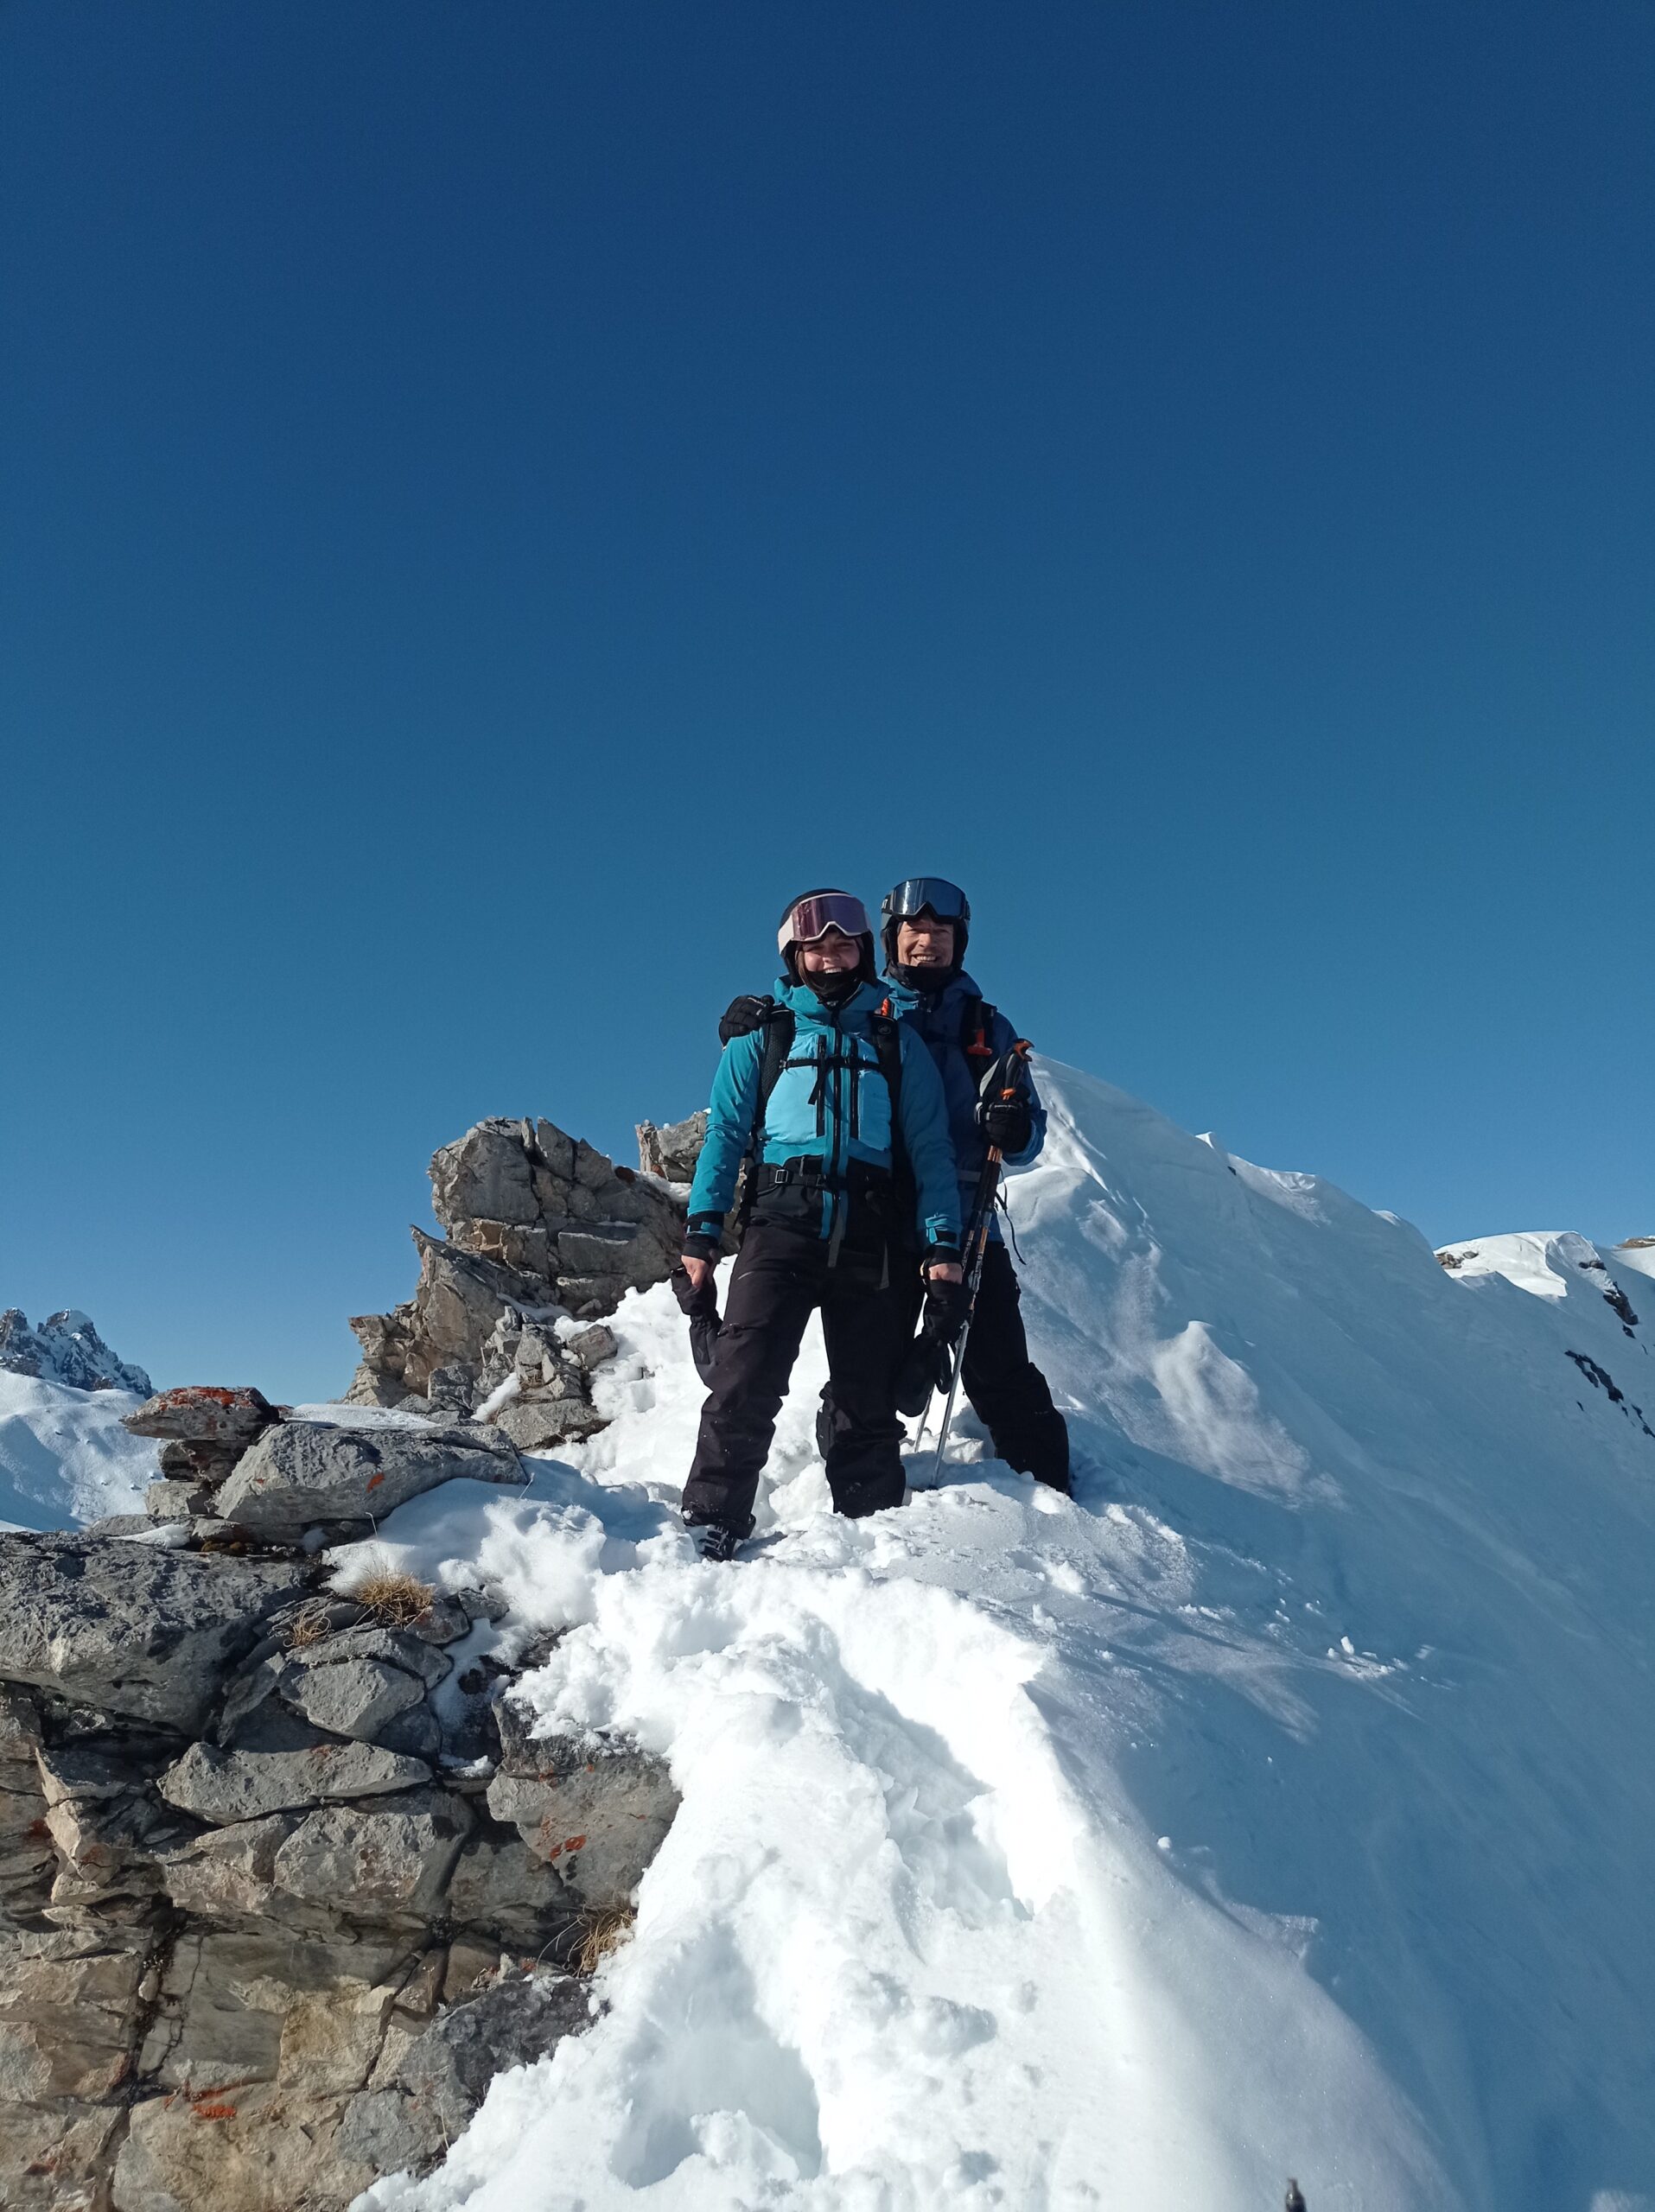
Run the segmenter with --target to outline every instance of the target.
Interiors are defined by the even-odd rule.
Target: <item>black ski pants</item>
[[[901,1427],[893,1403],[896,1372],[909,1341],[913,1306],[907,1262],[893,1255],[890,1281],[883,1287],[860,1268],[829,1266],[828,1241],[805,1230],[754,1221],[748,1225],[733,1271],[692,1467],[682,1498],[685,1517],[748,1529],[778,1414],[811,1311],[820,1306],[834,1404],[825,1467],[836,1510],[855,1518],[902,1503],[905,1493]]]
[[[990,1433],[996,1456],[1017,1471],[1029,1473],[1037,1480],[1066,1491],[1070,1481],[1069,1442],[1066,1422],[1053,1404],[1047,1379],[1030,1359],[1021,1312],[1020,1287],[1009,1253],[1001,1243],[987,1244],[961,1381],[964,1393]]]

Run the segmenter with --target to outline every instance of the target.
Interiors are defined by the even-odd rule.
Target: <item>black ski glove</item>
[[[775,1002],[769,995],[742,995],[733,1000],[720,1020],[718,1031],[721,1046],[728,1045],[735,1037],[751,1033],[762,1027]]]
[[[710,1276],[698,1287],[691,1284],[687,1273],[680,1264],[673,1269],[668,1279],[674,1295],[688,1321],[692,1360],[703,1386],[711,1388],[714,1358],[721,1323],[715,1284]]]
[[[894,1395],[898,1412],[909,1418],[924,1411],[934,1389],[946,1392],[952,1380],[952,1352],[965,1318],[967,1295],[964,1285],[935,1280],[928,1281],[922,1322],[899,1371]]]
[[[1028,1145],[1033,1133],[1032,1117],[1027,1101],[1019,1096],[1008,1099],[982,1100],[975,1111],[978,1128],[989,1144],[1006,1154],[1016,1155]]]

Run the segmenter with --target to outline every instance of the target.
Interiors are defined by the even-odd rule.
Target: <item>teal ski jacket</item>
[[[810,988],[783,977],[773,995],[793,1014],[794,1038],[764,1112],[755,1160],[773,1167],[805,1158],[822,1161],[818,1234],[828,1240],[843,1232],[854,1164],[893,1174],[898,1145],[906,1155],[915,1191],[915,1228],[919,1243],[930,1259],[958,1257],[961,1235],[958,1174],[942,1083],[930,1052],[906,1023],[894,1029],[901,1056],[895,1132],[889,1091],[879,1062],[873,1027],[886,995],[866,982],[837,1008],[826,1006]],[[764,1029],[731,1039],[722,1054],[710,1101],[708,1131],[691,1186],[685,1250],[714,1255],[754,1123],[766,1039]]]

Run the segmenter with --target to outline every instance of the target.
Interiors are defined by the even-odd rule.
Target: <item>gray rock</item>
[[[516,1833],[475,1834],[463,1847],[449,1886],[449,1909],[454,1925],[538,1954],[549,1940],[574,1923],[581,1909],[554,1866],[531,1852]]]
[[[574,1140],[548,1121],[540,1118],[534,1122],[535,1147],[540,1161],[554,1180],[566,1185],[573,1179],[575,1171],[576,1147]]]
[[[278,1412],[258,1389],[248,1386],[182,1386],[156,1395],[122,1420],[122,1426],[135,1435],[241,1447],[251,1443],[265,1428],[280,1419]]]
[[[156,1525],[144,1513],[107,1516],[84,1525],[81,1534],[89,1537],[130,1540],[140,1536],[147,1537],[153,1535]]]
[[[344,1630],[307,1649],[307,1655],[330,1662],[359,1658],[382,1660],[417,1676],[430,1688],[444,1679],[455,1663],[447,1652],[411,1628],[393,1629],[366,1625]]]
[[[12,1535],[0,1538],[0,1677],[54,1691],[72,1704],[92,1706],[194,1735],[202,1725],[225,1673],[253,1644],[270,1615],[303,1595],[309,1585],[294,1569],[157,1549],[141,1542],[106,1541],[84,1535]]]
[[[434,1370],[427,1381],[426,1395],[432,1414],[463,1421],[469,1414],[474,1402],[473,1376],[465,1365],[452,1363]]]
[[[602,1324],[592,1324],[569,1338],[564,1344],[564,1350],[577,1361],[580,1366],[589,1372],[614,1357],[618,1349],[617,1341],[612,1332]]]
[[[379,1806],[334,1804],[308,1815],[276,1851],[271,1874],[275,1888],[294,1897],[365,1922],[400,1922],[437,1917],[455,1859],[474,1823],[465,1801],[439,1788],[407,1792]]]
[[[162,1882],[174,1904],[180,1910],[220,1923],[262,1918],[271,1910],[277,1852],[301,1823],[299,1816],[287,1815],[216,1829],[159,1854]]]
[[[447,1592],[436,1594],[426,1610],[406,1632],[423,1643],[441,1645],[453,1643],[468,1632],[472,1624],[471,1615],[460,1595]]]
[[[509,1402],[496,1417],[496,1425],[521,1450],[534,1452],[561,1443],[578,1440],[602,1429],[608,1423],[585,1399],[519,1398]]]
[[[682,1185],[692,1181],[698,1156],[704,1144],[709,1117],[704,1108],[683,1121],[659,1127],[646,1121],[636,1126],[640,1170]]]
[[[576,1185],[597,1192],[605,1191],[614,1181],[615,1171],[613,1161],[582,1140],[576,1143],[573,1179]]]
[[[291,1421],[268,1433],[251,1449],[218,1494],[220,1516],[265,1535],[294,1535],[310,1523],[371,1516],[380,1519],[408,1499],[455,1478],[514,1484],[526,1479],[512,1445],[490,1431],[459,1426],[435,1431],[385,1428],[365,1430]]]
[[[210,1511],[213,1492],[194,1478],[184,1479],[163,1478],[147,1486],[144,1497],[145,1516],[152,1522],[187,1521],[197,1514]]]
[[[435,1760],[446,1745],[445,1729],[430,1706],[422,1702],[409,1707],[383,1725],[374,1738],[386,1749],[430,1762]]]
[[[328,1659],[324,1643],[314,1659],[307,1656],[293,1658],[283,1670],[279,1693],[287,1704],[316,1726],[344,1737],[369,1741],[378,1738],[387,1723],[423,1700],[425,1687],[419,1678],[382,1659],[368,1657]]]
[[[557,1287],[559,1299],[577,1319],[595,1319],[603,1313],[613,1311],[627,1287],[621,1278],[610,1276],[559,1277]]]
[[[451,1232],[458,1222],[480,1218],[500,1222],[533,1223],[538,1210],[532,1186],[532,1131],[525,1122],[496,1117],[478,1123],[461,1138],[438,1151],[430,1163],[434,1213],[443,1228]]]
[[[486,1792],[488,1811],[496,1820],[515,1825],[531,1851],[557,1870],[578,1903],[587,1909],[607,1910],[626,1903],[670,1827],[680,1801],[664,1762],[627,1741],[557,1735],[537,1740],[529,1734],[535,1719],[519,1701],[505,1697],[495,1708],[502,1741],[502,1764]]]
[[[579,1276],[610,1274],[625,1276],[628,1269],[631,1249],[637,1240],[638,1231],[627,1225],[617,1230],[597,1228],[566,1230],[557,1237],[558,1274]]]
[[[544,1970],[506,1978],[442,2013],[411,2046],[398,2068],[395,2089],[368,2092],[354,2100],[341,2128],[340,2145],[347,2154],[384,2171],[423,2165],[442,2152],[468,2126],[497,2073],[544,2056],[566,2036],[581,2032],[591,2023],[591,1999],[586,1985],[570,1975]]]
[[[387,1794],[430,1782],[430,1770],[423,1762],[366,1744],[353,1742],[322,1745],[307,1751],[268,1752],[223,1749],[203,1742],[193,1745],[162,1777],[158,1787],[169,1803],[215,1826],[229,1826],[341,1800]]]

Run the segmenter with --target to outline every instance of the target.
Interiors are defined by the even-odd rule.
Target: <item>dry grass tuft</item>
[[[385,1625],[405,1627],[414,1624],[429,1611],[436,1594],[434,1587],[405,1573],[381,1571],[368,1573],[349,1589],[347,1595]]]
[[[304,1649],[321,1642],[330,1633],[332,1623],[329,1604],[325,1599],[313,1598],[301,1605],[288,1624],[287,1639],[290,1649]]]
[[[592,1975],[604,1958],[621,1947],[629,1936],[636,1916],[634,1906],[627,1905],[582,1916],[583,1936],[571,1960],[574,1971],[583,1977]]]

